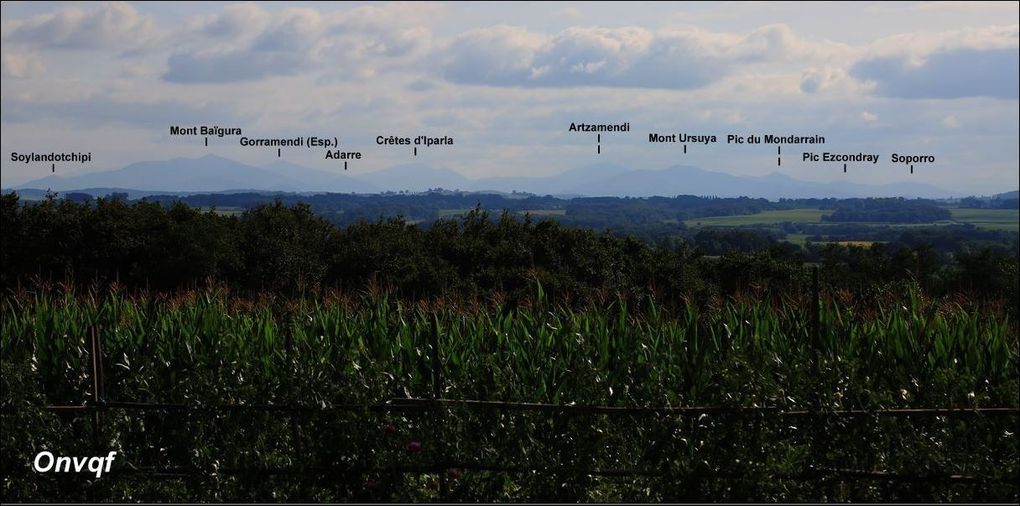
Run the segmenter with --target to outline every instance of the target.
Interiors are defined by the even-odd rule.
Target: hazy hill
[[[428,190],[432,188],[459,189],[465,190],[469,188],[471,180],[452,170],[432,167],[422,164],[408,164],[394,166],[386,169],[357,175],[358,179],[383,190],[390,190],[397,191],[406,190],[415,192]]]
[[[551,195],[570,194],[572,188],[582,181],[607,179],[630,172],[626,167],[612,164],[594,164],[573,169],[554,175],[542,177],[498,177],[478,179],[472,182],[470,188],[477,191],[513,191],[526,192],[541,195]]]
[[[336,193],[377,193],[383,190],[380,187],[352,176],[341,169],[334,171],[329,171],[314,169],[284,161],[276,161],[263,167],[279,176],[296,181],[301,187],[303,191],[329,192]]]
[[[948,192],[933,186],[921,183],[896,183],[885,185],[870,185],[847,182],[818,183],[799,180],[777,172],[764,176],[740,176],[687,166],[676,166],[660,170],[634,170],[601,179],[597,179],[569,188],[565,192],[595,196],[629,196],[642,197],[659,195],[664,196],[683,194],[727,197],[746,196],[773,199],[785,198],[893,196],[936,198],[947,196]]]
[[[20,185],[15,188],[47,188],[56,191],[64,191],[88,188],[117,188],[165,192],[185,192],[239,190],[248,189],[290,191],[302,191],[301,181],[267,169],[256,167],[213,155],[198,158],[175,158],[170,160],[138,162],[116,170],[65,177],[58,175],[52,175]]]
[[[764,176],[741,176],[686,166],[676,166],[659,170],[631,170],[614,164],[594,164],[543,177],[504,177],[469,179],[454,171],[420,164],[400,165],[369,173],[357,174],[312,169],[280,160],[264,167],[256,167],[213,155],[200,158],[176,158],[171,160],[134,163],[117,170],[67,177],[52,175],[17,186],[17,189],[50,189],[63,192],[91,188],[112,188],[158,192],[196,193],[246,190],[295,192],[371,193],[386,191],[406,191],[419,192],[435,188],[470,191],[525,192],[541,195],[631,196],[636,197],[686,195],[745,196],[773,199],[807,197],[877,197],[892,196],[938,198],[950,196],[950,192],[924,183],[904,182],[882,185],[869,185],[850,182],[851,177],[838,172],[835,182],[821,183],[799,180],[777,172]]]

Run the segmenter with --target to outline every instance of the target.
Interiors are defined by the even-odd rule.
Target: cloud
[[[417,79],[407,85],[406,88],[408,91],[417,92],[421,92],[430,91],[436,88],[436,83],[433,82],[427,79]]]
[[[535,54],[547,41],[546,37],[521,28],[501,25],[485,29],[471,30],[457,37],[445,50],[445,60],[442,64],[444,77],[455,82],[471,84],[506,83],[521,82],[527,80],[531,75]]]
[[[225,6],[222,13],[208,16],[203,16],[195,19],[192,24],[195,31],[205,36],[213,38],[234,39],[254,33],[259,33],[267,27],[271,19],[271,15],[256,4],[247,3],[243,4],[233,4]]]
[[[863,47],[864,52],[858,57],[888,57],[907,56],[916,61],[930,54],[959,49],[978,49],[983,50],[1017,48],[1020,44],[1020,24],[968,28],[935,32],[921,31],[903,33],[881,38]]]
[[[192,44],[174,52],[168,59],[168,67],[162,79],[177,83],[222,83],[248,81],[275,76],[286,76],[317,70],[340,71],[351,77],[360,78],[427,52],[431,42],[431,31],[421,23],[441,9],[431,4],[417,5],[388,4],[384,6],[367,6],[336,13],[323,13],[314,9],[292,8],[271,16],[258,5],[242,4],[227,7],[222,13],[201,18],[193,22],[188,32],[209,40],[210,44]]]
[[[314,47],[320,39],[325,22],[322,15],[316,11],[308,9],[292,9],[277,22],[271,25],[259,34],[250,48],[255,51],[286,51],[291,52],[306,51]]]
[[[3,115],[2,122],[6,124],[23,123],[30,123],[45,119],[54,120],[64,124],[74,124],[87,129],[102,125],[128,125],[134,127],[152,128],[161,131],[171,124],[213,124],[227,117],[238,117],[237,113],[226,110],[223,106],[215,104],[193,104],[186,101],[171,100],[137,101],[129,102],[104,96],[95,96],[85,98],[59,102],[39,102],[2,98]]]
[[[355,50],[354,57],[359,58],[372,58],[379,57],[396,58],[421,56],[431,48],[432,33],[428,25],[438,19],[447,8],[441,4],[422,2],[403,3],[397,2],[378,6],[363,6],[347,12],[338,13],[330,19],[328,32],[332,43],[345,51]]]
[[[179,83],[224,83],[256,80],[270,76],[282,76],[298,74],[307,66],[307,60],[299,55],[291,52],[263,51],[232,51],[223,53],[182,53],[171,55],[168,60],[168,69],[163,76],[164,81]]]
[[[830,44],[816,45],[808,44],[783,25],[768,25],[742,36],[689,29],[652,31],[636,27],[608,28],[570,28],[552,36],[508,26],[498,26],[467,32],[455,38],[445,49],[446,58],[442,63],[443,76],[450,81],[464,84],[533,87],[589,86],[684,89],[698,88],[724,77],[741,64],[787,60],[809,57]]]
[[[801,72],[801,91],[805,93],[848,95],[869,90],[869,84],[857,82],[844,67],[826,66],[824,67],[811,67]]]
[[[45,67],[37,55],[18,54],[10,53],[3,53],[0,57],[0,69],[2,69],[2,76],[10,78],[21,79],[36,77],[44,73]]]
[[[554,15],[566,20],[571,21],[575,21],[581,18],[581,11],[576,7],[571,6],[567,6],[559,9],[554,12]]]
[[[992,1],[981,1],[970,0],[966,1],[928,1],[915,3],[910,6],[911,10],[924,11],[931,11],[952,13],[971,12],[976,8],[985,9],[997,9],[1007,14],[1016,14],[1016,6],[1010,2]]]
[[[73,6],[51,13],[39,15],[25,20],[16,20],[4,23],[4,37],[5,42],[48,48],[73,49],[121,49],[126,46],[139,47],[151,41],[155,35],[154,22],[147,16],[143,16],[132,6],[125,3],[113,2],[102,4],[90,10],[84,11]]]
[[[933,53],[921,60],[907,56],[870,58],[858,62],[851,69],[851,75],[856,78],[874,83],[875,94],[890,97],[912,99],[932,98],[947,99],[971,97],[988,97],[1017,100],[1020,96],[1020,51],[1015,48],[997,49],[954,49]]]
[[[1017,24],[932,32],[910,32],[885,37],[861,46],[832,49],[824,67],[809,67],[801,72],[800,90],[804,93],[849,96],[867,94],[899,98],[955,98],[985,96],[1016,99],[1016,62],[1019,33]],[[819,47],[819,56],[825,52]]]
[[[197,31],[223,43],[206,46],[188,47],[169,55],[164,80],[177,83],[220,83],[250,81],[272,76],[286,76],[300,73],[313,64],[324,24],[322,17],[317,11],[305,9],[289,9],[272,22],[267,22],[268,14],[259,7],[248,5],[226,9],[218,15],[202,19]]]

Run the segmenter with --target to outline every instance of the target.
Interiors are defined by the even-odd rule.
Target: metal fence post
[[[91,421],[92,443],[94,455],[100,455],[102,442],[101,430],[102,428],[101,407],[105,402],[105,392],[101,351],[101,347],[98,330],[95,325],[90,325],[87,332],[89,336],[92,385],[91,406],[87,409],[91,409]],[[95,487],[88,487],[87,496],[90,501],[98,500]]]
[[[94,325],[89,327],[90,347],[91,369],[93,384],[91,400],[92,406],[92,432],[93,446],[97,456],[100,452],[101,440],[101,407],[105,402],[106,397],[105,392],[105,382],[103,376],[103,370],[101,346],[98,329]]]
[[[824,458],[828,446],[827,427],[828,420],[821,414],[823,410],[824,386],[822,382],[822,362],[824,355],[822,348],[821,321],[820,322],[821,301],[818,265],[813,265],[812,270],[812,356],[812,373],[817,382],[812,394],[811,405],[810,409],[816,413],[810,422],[812,429],[812,439],[811,443],[814,462],[811,471],[816,473],[821,468],[829,468],[829,462]],[[819,498],[818,500],[836,500],[833,496]],[[827,480],[823,477],[819,481],[824,484]],[[820,487],[823,491],[825,486]]]
[[[819,275],[818,267],[813,265],[812,272],[812,336],[815,355],[816,366],[817,365],[818,355],[818,351],[820,344],[820,298]]]
[[[283,326],[285,354],[285,362],[288,368],[288,373],[286,377],[288,397],[287,401],[289,416],[289,423],[295,456],[295,460],[303,471],[306,469],[305,458],[298,420],[298,415],[293,403],[294,385],[292,376],[296,363],[293,339],[296,323],[292,322]],[[300,482],[299,492],[301,496],[299,500],[307,500],[307,477],[303,474],[299,476]]]
[[[436,429],[440,467],[439,472],[439,497],[441,501],[445,500],[448,494],[447,471],[447,462],[444,442],[442,436],[444,412],[445,408],[437,401],[442,398],[442,366],[439,343],[440,328],[438,315],[433,315],[432,329],[430,336],[432,351],[432,394],[434,413],[434,421]]]

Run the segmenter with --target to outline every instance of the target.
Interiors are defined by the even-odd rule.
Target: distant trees
[[[822,221],[839,222],[874,222],[897,223],[930,223],[941,220],[951,220],[951,214],[949,210],[931,201],[921,200],[908,200],[900,198],[889,198],[887,199],[848,199],[839,201],[832,213],[822,217]]]
[[[701,251],[708,255],[721,255],[727,253],[738,252],[749,253],[764,250],[777,244],[777,239],[771,234],[749,229],[724,229],[706,229],[698,231],[694,236],[694,242]]]
[[[0,250],[4,265],[0,277],[4,285],[35,276],[61,281],[66,280],[87,283],[94,279],[109,279],[141,287],[170,288],[231,272],[238,261],[237,227],[228,220],[179,204],[167,208],[155,203],[140,202],[129,204],[122,200],[101,198],[92,203],[50,199],[22,205],[14,194],[5,194],[0,199],[2,206],[3,239]]]
[[[252,289],[295,291],[320,285],[325,279],[330,244],[338,232],[329,222],[313,213],[308,205],[302,203],[288,208],[277,200],[272,204],[260,206],[246,211],[238,221],[238,250],[243,271],[234,274],[235,279],[241,279],[245,287]]]
[[[980,199],[976,197],[970,196],[971,197],[966,197],[960,200],[958,204],[959,208],[981,208],[985,207],[984,202]]]
[[[75,282],[116,281],[133,288],[165,290],[196,286],[211,280],[240,290],[291,294],[328,287],[346,290],[386,289],[407,298],[446,296],[465,299],[497,295],[513,300],[526,300],[540,284],[546,293],[561,300],[581,302],[610,294],[655,294],[661,301],[706,300],[712,296],[738,293],[755,286],[784,291],[797,285],[804,260],[820,262],[830,283],[855,287],[913,278],[938,291],[961,289],[992,294],[1015,293],[1017,254],[1016,235],[1005,243],[1006,233],[962,227],[945,227],[902,230],[878,229],[894,240],[864,248],[810,243],[806,249],[781,240],[784,228],[772,233],[746,229],[703,229],[688,237],[661,234],[655,241],[568,226],[549,219],[537,221],[507,212],[493,216],[480,206],[462,216],[439,220],[425,228],[397,218],[361,221],[339,228],[305,204],[287,205],[281,201],[252,208],[239,215],[202,211],[181,203],[133,202],[103,198],[81,203],[55,199],[24,203],[11,193],[2,196],[0,259],[3,265],[0,278],[5,287],[42,280]]]
[[[997,195],[989,198],[967,197],[959,200],[958,207],[962,208],[985,209],[1017,209],[1020,205],[1020,200],[1015,196],[1017,192],[1009,192],[1011,193]]]

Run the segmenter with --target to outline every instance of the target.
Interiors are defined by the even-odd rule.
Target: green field
[[[943,303],[917,291],[889,292],[852,303],[821,300],[816,335],[796,300],[736,299],[713,308],[666,311],[651,300],[640,309],[625,299],[580,308],[547,302],[540,288],[529,307],[490,306],[464,309],[448,303],[406,304],[383,296],[339,299],[246,300],[216,291],[176,293],[173,297],[23,292],[0,299],[2,438],[4,500],[255,500],[260,498],[426,502],[450,498],[526,500],[538,497],[575,502],[660,501],[672,498],[709,497],[727,501],[758,496],[790,501],[951,498],[1004,501],[1017,497],[1015,417],[962,414],[950,417],[806,416],[819,405],[829,414],[851,410],[1017,407],[1016,336],[1001,305]],[[121,470],[143,470],[64,490],[26,465],[43,448],[59,455],[79,455],[95,445],[125,450]],[[920,477],[912,486],[835,488],[813,473],[843,468]],[[106,409],[99,419],[87,415],[94,367],[100,367]],[[989,480],[987,485],[957,489],[926,477],[959,472]],[[622,412],[659,406],[692,409],[690,414]],[[469,399],[478,403],[428,404],[438,388],[446,399]],[[68,414],[38,409],[53,404],[77,406]],[[596,479],[600,472],[621,474],[629,478]],[[597,406],[603,413],[564,410]],[[445,476],[446,491],[432,478]],[[517,410],[495,408],[513,402]]]
[[[809,235],[807,234],[786,234],[786,241],[801,246],[805,246]]]
[[[809,223],[822,223],[821,217],[832,211],[812,208],[801,208],[797,209],[768,211],[755,214],[705,217],[686,220],[685,224],[689,227],[722,227],[756,225],[772,225],[786,222]],[[868,222],[869,225],[887,225],[901,227],[919,227],[935,225],[946,225],[954,223],[969,223],[983,229],[1020,231],[1020,211],[1013,209],[966,209],[952,208],[951,212],[953,221],[940,221],[933,223],[920,223],[916,224]],[[792,242],[799,242],[795,238]]]
[[[868,248],[877,243],[885,243],[882,241],[854,240],[837,240],[835,241],[828,241],[828,242],[844,246],[853,246],[857,247]]]
[[[886,241],[851,240],[824,240],[822,241],[816,241],[816,243],[821,244],[827,243],[838,244],[846,246],[854,246],[867,248],[876,243],[882,243]],[[805,246],[808,242],[809,234],[787,234],[784,241],[801,246]]]
[[[517,214],[522,216],[528,214],[532,215],[534,217],[541,217],[562,216],[566,215],[566,209],[527,209],[517,211]],[[472,211],[472,208],[452,208],[450,209],[441,209],[437,211],[437,218],[444,218],[464,215]]]
[[[823,216],[828,214],[832,211],[812,208],[800,208],[798,209],[766,211],[756,214],[723,216],[705,217],[686,220],[685,224],[689,227],[710,226],[731,226],[776,224],[785,222],[820,223]]]
[[[692,228],[706,227],[770,226],[786,222],[824,224],[821,218],[832,211],[813,208],[798,208],[798,209],[766,211],[756,214],[704,217],[687,220],[683,223]],[[977,227],[991,230],[1020,231],[1020,211],[1013,209],[967,209],[951,208],[952,219],[930,223],[888,223],[870,222],[865,225],[900,227],[906,228],[915,227],[943,226],[957,224],[972,224]],[[803,246],[807,243],[807,234],[787,234],[786,241]],[[833,242],[868,247],[874,241],[850,241],[843,239]],[[831,223],[832,226],[851,224],[847,223]]]
[[[239,207],[202,207],[199,209],[203,212],[207,212],[211,211],[217,214],[225,216],[239,216],[245,212],[245,208]]]
[[[961,223],[969,223],[981,228],[996,230],[1009,230],[1016,231],[1020,230],[1020,210],[1014,209],[966,209],[954,208],[950,210],[954,220]]]
[[[455,208],[451,209],[442,209],[438,210],[436,214],[438,218],[442,218],[463,215],[468,213],[473,209],[469,208]]]
[[[529,214],[535,217],[558,216],[566,216],[566,209],[529,209],[525,210],[518,211],[518,214],[524,215]]]

